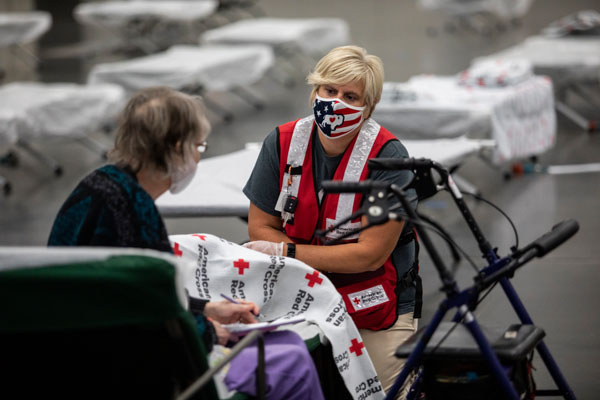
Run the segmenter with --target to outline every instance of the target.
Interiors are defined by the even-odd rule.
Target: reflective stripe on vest
[[[358,182],[364,169],[370,153],[381,127],[378,123],[371,119],[366,119],[356,139],[342,179],[348,182]],[[303,165],[311,135],[314,121],[314,115],[299,120],[295,123],[287,157],[287,164],[296,167]],[[352,214],[355,203],[359,201],[360,195],[349,193],[344,193],[339,195],[334,219],[326,217],[326,227],[336,224],[340,220]],[[360,227],[360,221],[356,222],[348,222],[327,235],[327,239],[335,239],[348,230],[353,230]],[[299,189],[302,175],[294,175],[289,191],[291,195],[298,197]],[[286,170],[283,175],[282,190],[288,181],[290,174]],[[358,240],[358,233],[347,238],[347,240]]]
[[[285,229],[286,234],[297,243],[319,243],[311,237],[316,229],[323,228],[325,224],[348,216],[360,206],[362,194],[329,194],[324,196],[322,204],[319,204],[314,185],[312,149],[313,116],[279,126],[280,155],[280,189],[285,190],[290,176],[285,168],[301,166],[301,175],[292,175],[292,184],[288,192],[299,198],[293,224],[286,224]],[[389,258],[382,267],[375,271],[353,274],[327,274],[343,297],[346,307],[358,328],[368,328],[374,330],[385,329],[393,325],[397,317],[397,291],[398,278],[396,269]],[[386,143],[397,138],[374,121],[369,119],[363,125],[360,132],[349,145],[334,174],[334,179],[354,181],[366,180],[368,175],[367,160],[371,157],[375,157]],[[341,230],[350,228],[355,225],[345,224],[335,236],[339,235]],[[356,219],[351,223],[360,226],[360,219]],[[356,242],[359,236],[356,235],[350,242]]]

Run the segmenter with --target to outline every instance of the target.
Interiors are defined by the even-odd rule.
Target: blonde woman
[[[419,281],[417,273],[417,249],[412,231],[401,221],[391,221],[364,231],[341,244],[326,246],[314,235],[316,230],[329,227],[358,209],[362,199],[361,194],[345,196],[323,193],[320,182],[331,179],[355,181],[369,179],[393,182],[401,186],[412,179],[409,171],[369,171],[366,160],[377,157],[409,157],[406,149],[397,138],[370,118],[381,96],[384,72],[381,60],[360,47],[345,46],[333,49],[319,61],[306,80],[313,88],[310,96],[311,116],[280,125],[265,138],[256,166],[243,191],[250,200],[248,231],[251,241],[246,246],[266,253],[294,257],[327,274],[344,299],[346,307],[359,330],[385,391],[390,388],[403,363],[393,355],[396,348],[416,330],[420,310]],[[341,227],[332,237],[367,223],[364,216]]]

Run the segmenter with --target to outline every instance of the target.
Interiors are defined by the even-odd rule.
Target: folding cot
[[[194,179],[184,191],[176,195],[166,193],[157,199],[156,203],[163,217],[232,216],[246,218],[248,213],[249,202],[242,190],[251,172],[260,151],[260,144],[256,143],[247,144],[245,149],[220,156],[212,157],[201,161]],[[494,145],[491,141],[468,139],[462,138],[427,140],[401,140],[412,157],[424,157],[431,158],[447,166],[456,166],[470,156]]]
[[[528,60],[532,65],[536,73],[549,76],[553,81],[555,87],[556,97],[555,105],[557,110],[583,129],[589,131],[595,131],[599,129],[597,121],[587,119],[578,112],[566,104],[566,92],[571,92],[581,98],[588,104],[596,109],[594,100],[595,96],[589,93],[587,86],[591,83],[597,86],[600,80],[600,35],[583,35],[578,35],[559,37],[535,36],[530,37],[521,43],[494,54],[474,60],[476,62],[488,59],[508,60],[515,59],[521,59]]]
[[[212,44],[260,44],[272,46],[278,59],[277,65],[287,69],[287,75],[294,75],[289,70],[296,71],[302,66],[313,66],[315,57],[320,57],[334,47],[351,43],[349,27],[345,20],[337,18],[271,18],[263,17],[237,21],[217,28],[208,30],[201,35],[200,39],[201,43]],[[287,86],[292,84],[291,78],[284,81]]]
[[[23,44],[34,41],[48,30],[52,23],[52,19],[49,13],[41,11],[34,11],[30,12],[0,12],[0,47]]]
[[[176,44],[193,42],[199,33],[206,28],[201,24],[215,14],[219,5],[218,0],[186,1],[111,1],[95,3],[81,3],[73,11],[74,18],[81,24],[102,28],[116,35],[128,45],[132,45],[149,54]]]
[[[98,131],[107,125],[113,124],[125,101],[125,93],[119,86],[106,84],[98,85],[82,85],[67,83],[48,84],[31,82],[15,82],[0,86],[0,146],[4,148],[16,145],[50,167],[56,175],[62,174],[62,166],[43,152],[36,150],[32,143],[50,137],[75,138],[94,150],[98,151],[100,146],[87,136]],[[4,163],[16,165],[17,158],[14,153],[10,152],[2,158]],[[5,180],[4,184],[5,191],[10,191],[10,185]]]
[[[455,137],[462,135],[472,138],[484,138],[493,139],[497,145],[490,156],[492,161],[497,164],[542,153],[554,145],[556,133],[556,122],[553,99],[552,84],[548,78],[535,75],[515,85],[495,87],[485,87],[461,85],[458,76],[443,76],[419,75],[404,83],[385,82],[382,97],[372,117],[400,137],[419,138]]]
[[[201,42],[212,44],[251,44],[258,43],[280,48],[288,46],[310,55],[322,55],[334,47],[344,44],[349,44],[350,37],[348,24],[344,20],[337,18],[265,18],[245,19],[204,32],[201,36]]]
[[[28,59],[23,61],[29,65],[32,58],[36,60],[38,59],[21,46],[24,44],[34,41],[48,30],[52,23],[52,19],[49,13],[41,11],[34,11],[32,12],[0,12],[0,47],[8,47],[12,54],[21,58],[20,53],[11,50],[15,46],[20,47],[24,53],[28,55]],[[15,122],[12,118],[12,112],[8,110],[0,110],[0,147],[8,141],[12,141],[16,134]],[[0,174],[0,185],[5,193],[10,192],[10,183]],[[0,81],[3,80],[5,73],[3,69],[6,65],[0,65]],[[5,160],[3,156],[2,160],[3,164]]]
[[[500,32],[505,30],[508,24],[523,17],[529,10],[533,0],[418,0],[417,4],[423,9],[440,11],[447,15],[453,20],[457,22],[456,25],[449,23],[446,25],[448,31],[464,28],[469,31],[474,31],[479,34],[488,35],[492,34],[495,28]]]
[[[163,85],[188,92],[201,93],[206,90],[232,91],[258,108],[262,106],[262,101],[243,87],[252,84],[261,79],[273,63],[272,49],[267,46],[257,45],[231,46],[199,46],[180,45],[172,47],[166,51],[135,59],[94,65],[87,78],[89,84],[110,83],[121,85],[128,93],[151,86]],[[206,104],[228,120],[232,118],[232,113],[205,97]]]

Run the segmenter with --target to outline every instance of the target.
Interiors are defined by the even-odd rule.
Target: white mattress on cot
[[[16,82],[0,86],[0,128],[10,126],[11,130],[0,129],[0,143],[12,143],[19,138],[30,140],[42,136],[83,136],[101,128],[104,123],[115,119],[124,105],[125,99],[125,94],[122,88],[114,85],[82,85],[67,83],[52,83]]]
[[[456,76],[444,76],[418,75],[403,83],[385,82],[382,97],[372,116],[382,125],[399,137],[424,138],[465,136],[472,138],[484,138],[493,139],[497,144],[492,156],[492,162],[501,163],[514,159],[542,153],[554,145],[556,134],[556,120],[554,105],[552,82],[546,77],[536,76],[513,86],[488,88],[460,86]]]
[[[505,19],[522,18],[528,11],[534,0],[472,0],[468,1],[460,0],[418,0],[417,4],[424,9],[436,10],[440,10],[448,14],[457,16],[462,15],[467,15],[481,13],[490,13]]]
[[[265,73],[274,63],[273,50],[268,46],[260,45],[228,46],[200,46],[178,45],[160,53],[129,60],[95,65],[90,72],[88,78],[88,83],[92,84],[103,83],[112,83],[120,85],[130,92],[136,91],[147,87],[161,85],[179,89],[189,85],[200,85],[209,90],[228,90],[236,86],[249,85],[254,83],[264,76]]]
[[[345,20],[337,18],[309,18],[303,19],[281,18],[255,18],[242,20],[213,29],[209,30],[202,34],[200,39],[202,43],[215,44],[242,44],[258,43],[273,46],[288,44],[293,44],[297,46],[303,51],[309,54],[324,54],[333,48],[342,45],[351,44],[349,26]]]
[[[52,23],[51,15],[47,12],[41,11],[34,11],[30,12],[0,12],[0,46],[7,46],[16,44],[27,43],[35,40],[49,29]]]
[[[156,203],[160,212],[164,217],[217,216],[229,216],[246,217],[248,213],[249,201],[242,191],[252,171],[260,150],[260,143],[248,143],[244,149],[223,155],[200,160],[196,174],[189,186],[183,191],[176,195],[167,192],[158,198]],[[491,146],[489,141],[474,140],[462,137],[451,139],[423,140],[402,140],[411,157],[423,157],[432,159],[450,167],[459,163],[469,156],[478,152],[484,147]]]
[[[80,23],[118,29],[121,29],[134,20],[141,20],[146,19],[150,20],[177,21],[184,23],[203,19],[212,15],[216,10],[218,6],[218,1],[214,0],[190,1],[137,1],[112,1],[80,4],[74,9],[73,14],[76,20]]]
[[[489,56],[477,58],[472,62],[477,62],[483,59],[525,59],[531,63],[536,73],[549,75],[557,86],[564,82],[587,80],[599,81],[600,77],[600,35],[579,35],[577,36],[555,37],[533,36],[518,44]]]
[[[480,58],[511,59],[517,58],[529,60],[533,64],[534,68],[544,67],[551,68],[568,68],[578,66],[585,66],[600,67],[600,35],[579,35],[577,36],[555,37],[535,36],[529,37],[525,41],[489,56]]]

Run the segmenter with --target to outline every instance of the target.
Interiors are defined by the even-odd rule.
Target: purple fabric
[[[311,357],[304,343],[298,334],[292,331],[283,330],[264,334],[265,349],[266,379],[266,400],[288,399],[293,400],[314,399],[319,400],[324,398],[317,373]],[[251,395],[256,395],[256,374],[258,350],[256,343],[242,350],[232,361],[224,382],[230,390],[234,390]]]

